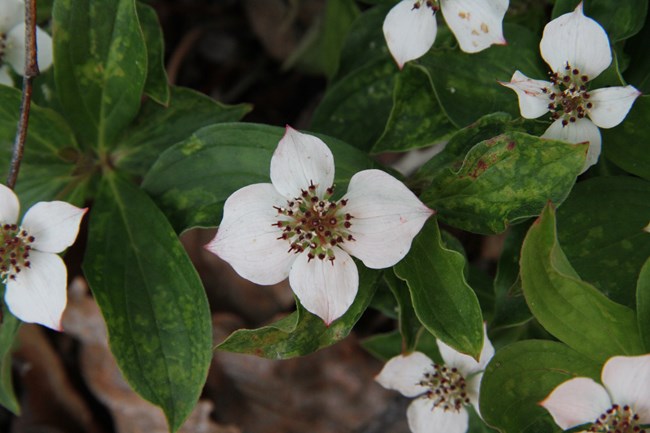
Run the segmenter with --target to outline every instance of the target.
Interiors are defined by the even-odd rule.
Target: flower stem
[[[25,0],[26,47],[26,57],[20,113],[7,182],[7,186],[13,189],[17,179],[23,155],[28,126],[32,93],[32,81],[39,73],[37,61],[36,32],[36,0]]]

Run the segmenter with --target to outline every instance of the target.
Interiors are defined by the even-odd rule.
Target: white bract
[[[61,201],[43,202],[36,203],[26,213],[21,224],[17,224],[20,208],[18,199],[12,190],[0,184],[0,277],[5,285],[5,302],[12,314],[24,322],[38,323],[55,330],[61,330],[60,320],[67,301],[67,272],[64,262],[57,254],[73,244],[78,233],[80,221],[87,209],[81,209]]]
[[[0,84],[11,86],[13,85],[13,81],[5,64],[9,65],[19,74],[24,76],[26,55],[25,24],[25,7],[24,0],[0,0]],[[37,26],[36,31],[37,60],[41,72],[52,65],[53,58],[52,41],[51,37]]]
[[[541,137],[562,140],[573,143],[589,142],[589,148],[583,172],[597,162],[601,149],[601,137],[599,128],[612,128],[623,121],[635,100],[641,93],[631,85],[590,90],[589,83],[606,69],[612,61],[610,46],[606,32],[596,21],[584,15],[581,2],[573,12],[565,14],[551,21],[545,26],[540,46],[541,55],[551,69],[549,81],[530,79],[518,70],[514,73],[509,83],[500,83],[517,92],[521,114],[525,118],[536,118],[550,111],[553,122]]]
[[[479,392],[484,369],[494,354],[494,349],[484,330],[484,342],[478,363],[474,358],[456,351],[439,340],[437,342],[440,354],[444,361],[444,365],[438,365],[420,351],[398,356],[389,360],[375,380],[388,389],[397,390],[405,396],[415,398],[408,407],[407,418],[410,429],[413,433],[431,433],[435,432],[454,433],[465,433],[468,428],[468,413],[465,407],[472,404],[479,413],[478,402]]]
[[[393,7],[387,15],[383,24],[383,31],[390,52],[400,68],[407,62],[418,58],[425,54],[433,45],[437,31],[436,12],[441,9],[447,24],[456,37],[462,50],[469,53],[474,53],[485,49],[494,44],[502,45],[507,44],[503,36],[502,22],[510,0],[439,0],[439,7],[438,1],[430,0],[403,0]]]
[[[271,183],[249,185],[233,193],[224,204],[224,214],[217,235],[206,247],[231,265],[239,275],[255,283],[265,285],[275,284],[289,277],[290,286],[304,307],[324,320],[328,325],[346,312],[356,296],[358,285],[358,271],[350,255],[357,257],[369,268],[378,269],[393,266],[407,254],[413,239],[433,212],[418,200],[400,181],[380,170],[365,170],[354,175],[350,181],[347,194],[337,201],[331,200],[334,189],[334,163],[332,153],[322,140],[287,127],[286,131],[272,157],[270,172]]]
[[[580,433],[593,432],[643,433],[641,426],[650,423],[650,354],[632,357],[620,356],[610,358],[603,367],[601,375],[602,385],[589,378],[579,377],[571,379],[557,386],[540,405],[549,411],[557,425],[565,430],[584,424],[591,424]]]

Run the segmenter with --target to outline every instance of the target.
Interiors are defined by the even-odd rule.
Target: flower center
[[[31,245],[35,240],[34,236],[30,236],[28,232],[15,224],[5,224],[0,227],[0,280],[5,283],[10,279],[15,280],[17,275],[24,268],[30,268],[29,253],[32,248]]]
[[[413,4],[412,10],[416,10],[421,8],[423,6],[427,7],[432,10],[433,14],[434,14],[440,9],[438,5],[437,6],[437,1],[427,0],[416,0]]]
[[[579,119],[584,118],[588,111],[594,105],[589,101],[590,95],[587,91],[586,85],[590,79],[586,74],[581,74],[579,68],[574,68],[567,62],[563,72],[549,73],[551,83],[551,87],[541,89],[544,93],[548,94],[550,102],[548,106],[553,121],[562,117],[562,125],[565,126],[575,122]]]
[[[355,240],[348,230],[352,225],[351,221],[354,217],[343,210],[347,203],[347,199],[336,202],[329,201],[334,191],[334,185],[327,189],[324,197],[318,197],[315,184],[310,183],[309,187],[301,192],[301,196],[287,201],[287,207],[274,207],[278,213],[278,221],[273,224],[283,231],[278,240],[286,240],[290,246],[288,252],[301,253],[307,251],[309,261],[316,258],[322,260],[329,259],[332,263],[335,259],[333,247],[346,242]]]
[[[639,417],[628,405],[622,406],[615,404],[599,417],[594,423],[588,431],[588,432],[599,433],[644,433],[647,431],[641,428],[641,424],[639,420]]]
[[[466,386],[466,381],[463,375],[459,372],[457,368],[450,368],[444,365],[433,364],[433,371],[426,372],[419,384],[430,389],[424,395],[433,402],[433,409],[438,407],[446,410],[460,411],[461,407],[470,404],[470,400],[465,390]]]

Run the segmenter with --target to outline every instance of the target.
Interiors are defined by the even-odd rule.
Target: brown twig
[[[26,57],[20,113],[16,136],[13,149],[9,173],[7,180],[7,186],[13,189],[15,185],[18,175],[23,156],[25,142],[27,134],[32,94],[32,81],[39,73],[37,61],[36,32],[36,0],[25,0],[26,47]]]

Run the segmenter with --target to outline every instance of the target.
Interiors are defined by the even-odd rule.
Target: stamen
[[[30,235],[26,230],[14,224],[4,224],[0,229],[0,268],[0,280],[5,283],[9,280],[16,280],[16,276],[26,268],[31,268],[31,263],[28,259],[30,255],[29,252],[32,249],[31,244],[35,241],[35,237]]]

